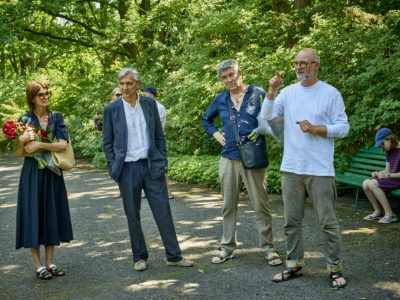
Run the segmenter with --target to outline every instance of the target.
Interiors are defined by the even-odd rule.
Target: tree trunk
[[[287,0],[270,0],[271,2],[272,7],[275,12],[280,13],[288,13],[291,11],[291,7],[289,1]]]
[[[10,63],[14,70],[14,72],[16,75],[17,76],[19,75],[19,71],[17,62],[14,54],[10,54],[9,56],[8,54],[8,58],[10,62]]]
[[[142,0],[140,4],[139,5],[139,9],[140,7],[139,13],[141,16],[146,15],[148,11],[149,11],[151,7],[150,4],[150,0]]]
[[[305,8],[306,7],[311,6],[312,2],[311,0],[295,0],[293,4],[293,8],[296,10]]]
[[[4,49],[1,49],[0,60],[0,78],[3,78],[4,80],[6,72],[5,71],[6,61],[6,57],[4,51]]]
[[[284,13],[291,14],[292,12],[294,10],[300,10],[312,5],[312,0],[294,0],[293,5],[293,10],[292,9],[291,5],[288,0],[270,0],[274,11],[278,13]],[[301,18],[306,18],[306,26],[299,27],[298,17],[295,13],[293,18],[294,22],[293,29],[287,33],[287,47],[291,49],[295,45],[297,41],[295,37],[296,31],[305,34],[308,32],[309,28],[307,27],[311,22],[310,16]]]
[[[143,43],[143,47],[146,49],[153,40],[153,33],[151,29],[147,26],[145,26],[142,32],[142,36],[145,38],[145,42]],[[150,4],[150,0],[142,0],[140,4],[139,5],[139,13],[141,16],[145,16],[149,11],[151,7]]]
[[[43,49],[42,51],[41,49],[39,57],[39,61],[36,66],[38,68],[45,68],[47,65],[50,59],[51,58],[46,59],[46,53]],[[46,17],[42,17],[41,25],[43,33],[45,31],[46,27]]]

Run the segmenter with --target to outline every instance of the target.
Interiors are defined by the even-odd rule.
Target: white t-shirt
[[[157,101],[156,101],[159,114],[161,123],[163,129],[164,131],[166,120],[167,112],[165,108],[162,104]]]
[[[261,111],[261,117],[266,120],[271,120],[277,117],[283,117],[284,121],[284,150],[281,168],[282,171],[298,174],[320,176],[335,176],[333,163],[334,149],[334,137],[345,137],[348,133],[350,127],[348,123],[343,100],[337,89],[322,81],[320,81],[309,87],[303,87],[299,82],[284,88],[273,102],[265,97]],[[296,121],[302,121],[307,120],[313,125],[322,125],[327,127],[327,137],[323,137],[302,132]]]

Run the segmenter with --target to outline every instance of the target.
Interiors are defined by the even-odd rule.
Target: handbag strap
[[[230,120],[231,120],[234,132],[237,143],[237,146],[240,146],[241,144],[240,137],[238,133],[236,121],[236,119],[234,115],[232,105],[228,104],[228,106],[230,113]]]
[[[51,129],[53,133],[53,140],[55,137],[56,125],[54,119],[53,113],[52,111],[48,112],[50,113],[52,123],[52,127]]]

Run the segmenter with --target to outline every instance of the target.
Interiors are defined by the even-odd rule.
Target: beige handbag
[[[59,168],[65,171],[71,170],[75,165],[74,153],[73,150],[72,146],[72,142],[69,136],[68,137],[69,141],[67,145],[67,149],[65,151],[61,152],[56,152],[52,151],[52,158],[54,162],[55,165]]]

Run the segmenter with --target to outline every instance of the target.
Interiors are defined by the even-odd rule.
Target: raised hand
[[[276,70],[276,75],[269,80],[269,85],[270,91],[276,92],[284,83],[284,81],[281,76],[279,72],[277,71]]]

